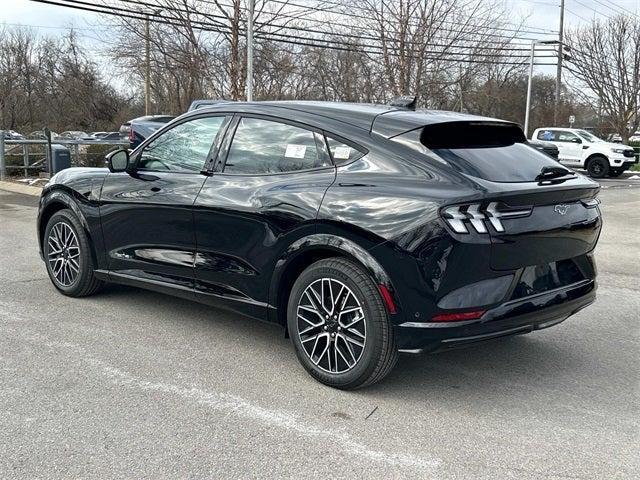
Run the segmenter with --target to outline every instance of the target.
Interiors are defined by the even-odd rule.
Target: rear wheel
[[[340,258],[333,258],[316,262],[306,269],[295,282],[289,299],[288,310],[288,330],[298,358],[304,367],[315,379],[329,386],[344,389],[355,389],[378,382],[388,374],[396,363],[398,355],[391,326],[383,303],[375,283],[356,263]]]
[[[598,156],[591,159],[587,166],[587,170],[590,177],[597,178],[603,178],[607,176],[609,172],[609,165],[608,160],[604,157]]]
[[[43,252],[48,274],[55,287],[63,294],[74,297],[80,297],[94,294],[104,283],[95,278],[93,271],[94,267],[89,247],[89,241],[85,232],[72,210],[65,209],[57,212],[49,219],[44,235],[43,244]]]

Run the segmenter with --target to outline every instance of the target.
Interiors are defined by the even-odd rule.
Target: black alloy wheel
[[[86,233],[72,210],[64,209],[55,213],[48,221],[43,240],[43,252],[48,274],[55,287],[65,295],[76,297],[86,296],[94,293],[102,286],[102,282],[94,277],[94,267],[89,248],[89,243]]]
[[[305,368],[313,377],[329,386],[344,389],[353,389],[363,387],[379,381],[390,372],[397,360],[397,352],[390,323],[381,297],[374,282],[359,265],[343,258],[332,258],[315,262],[303,272],[293,286],[288,307],[288,329],[298,357]]]

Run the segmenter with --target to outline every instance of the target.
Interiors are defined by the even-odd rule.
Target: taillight
[[[130,142],[134,142],[135,138],[135,133],[133,127],[134,126],[130,126],[129,131],[128,138]]]
[[[468,225],[472,226],[476,232],[481,234],[488,233],[486,222],[489,222],[498,233],[506,231],[500,219],[525,217],[531,214],[532,208],[528,207],[514,209],[510,209],[496,202],[491,202],[485,207],[479,203],[464,205],[458,205],[445,208],[442,212],[443,217],[447,223],[456,233],[463,234],[469,233]]]

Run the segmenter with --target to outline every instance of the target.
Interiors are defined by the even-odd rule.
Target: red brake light
[[[433,322],[449,322],[479,319],[485,312],[485,310],[479,310],[477,311],[464,312],[452,313],[446,313],[435,315],[432,319]]]
[[[134,142],[135,138],[135,134],[134,131],[133,126],[130,126],[129,131],[128,138],[130,142]]]

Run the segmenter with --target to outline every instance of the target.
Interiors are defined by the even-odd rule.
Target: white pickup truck
[[[620,175],[638,161],[632,147],[616,143],[607,142],[582,129],[578,129],[555,127],[535,129],[532,138],[555,144],[559,150],[558,160],[563,164],[570,167],[586,169],[590,176],[596,178],[602,178],[607,176],[616,177]]]

